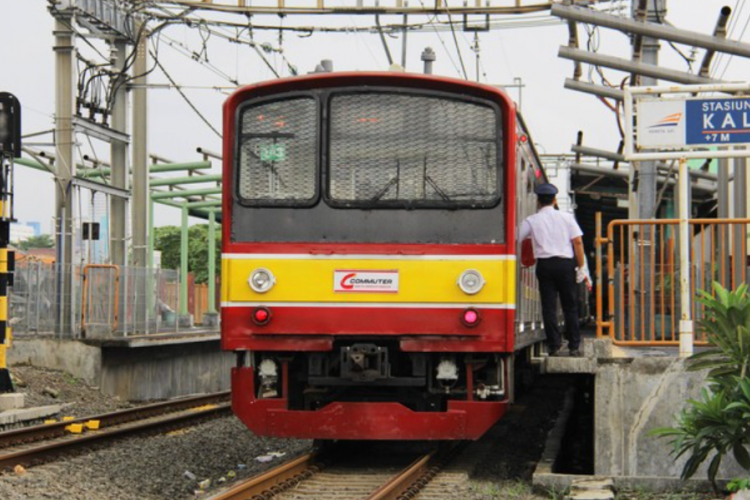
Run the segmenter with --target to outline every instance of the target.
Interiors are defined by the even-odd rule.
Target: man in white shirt
[[[557,356],[561,346],[561,337],[557,322],[557,299],[559,295],[564,315],[565,326],[569,339],[570,356],[580,356],[580,345],[581,341],[578,317],[578,286],[585,278],[585,263],[582,239],[582,232],[573,215],[555,209],[557,189],[553,184],[541,184],[535,188],[538,200],[539,209],[537,213],[527,218],[522,222],[519,235],[520,242],[531,237],[536,261],[536,274],[539,284],[543,318],[549,356]]]

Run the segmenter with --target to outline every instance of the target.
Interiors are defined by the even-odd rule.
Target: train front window
[[[488,104],[430,96],[381,92],[336,94],[330,100],[328,197],[335,206],[381,207],[493,207],[499,202],[500,184],[500,129],[498,111]]]
[[[238,145],[238,177],[239,197],[243,203],[254,205],[303,205],[313,203],[317,198],[317,162],[318,122],[316,101],[309,97],[301,97],[257,104],[244,108],[240,116],[240,133]]]

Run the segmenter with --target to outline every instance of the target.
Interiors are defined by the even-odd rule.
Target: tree
[[[23,241],[19,242],[18,247],[21,250],[25,251],[30,249],[41,248],[54,248],[54,242],[51,236],[47,234],[43,234],[38,236],[32,236]]]
[[[208,224],[198,224],[190,227],[188,231],[188,270],[194,274],[196,283],[206,283],[208,279]],[[162,252],[161,261],[163,269],[180,269],[181,235],[181,228],[176,226],[155,227],[155,249]],[[214,264],[217,277],[220,273],[220,258],[221,236],[220,232],[217,228],[216,235],[216,256]]]

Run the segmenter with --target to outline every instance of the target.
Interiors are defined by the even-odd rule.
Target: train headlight
[[[274,275],[269,270],[262,268],[253,270],[248,280],[248,283],[252,290],[258,293],[266,293],[273,287],[276,281]]]
[[[461,290],[468,295],[473,295],[479,292],[485,284],[485,280],[479,271],[475,270],[466,270],[459,276],[457,283]]]

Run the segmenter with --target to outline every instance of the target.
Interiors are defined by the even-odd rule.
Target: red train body
[[[324,439],[477,439],[502,416],[512,398],[514,355],[541,340],[534,281],[516,266],[516,220],[534,208],[530,190],[545,177],[511,100],[498,88],[434,76],[396,73],[325,73],[258,84],[240,89],[224,105],[224,174],[222,284],[222,348],[238,353],[232,375],[233,411],[258,435]]]

